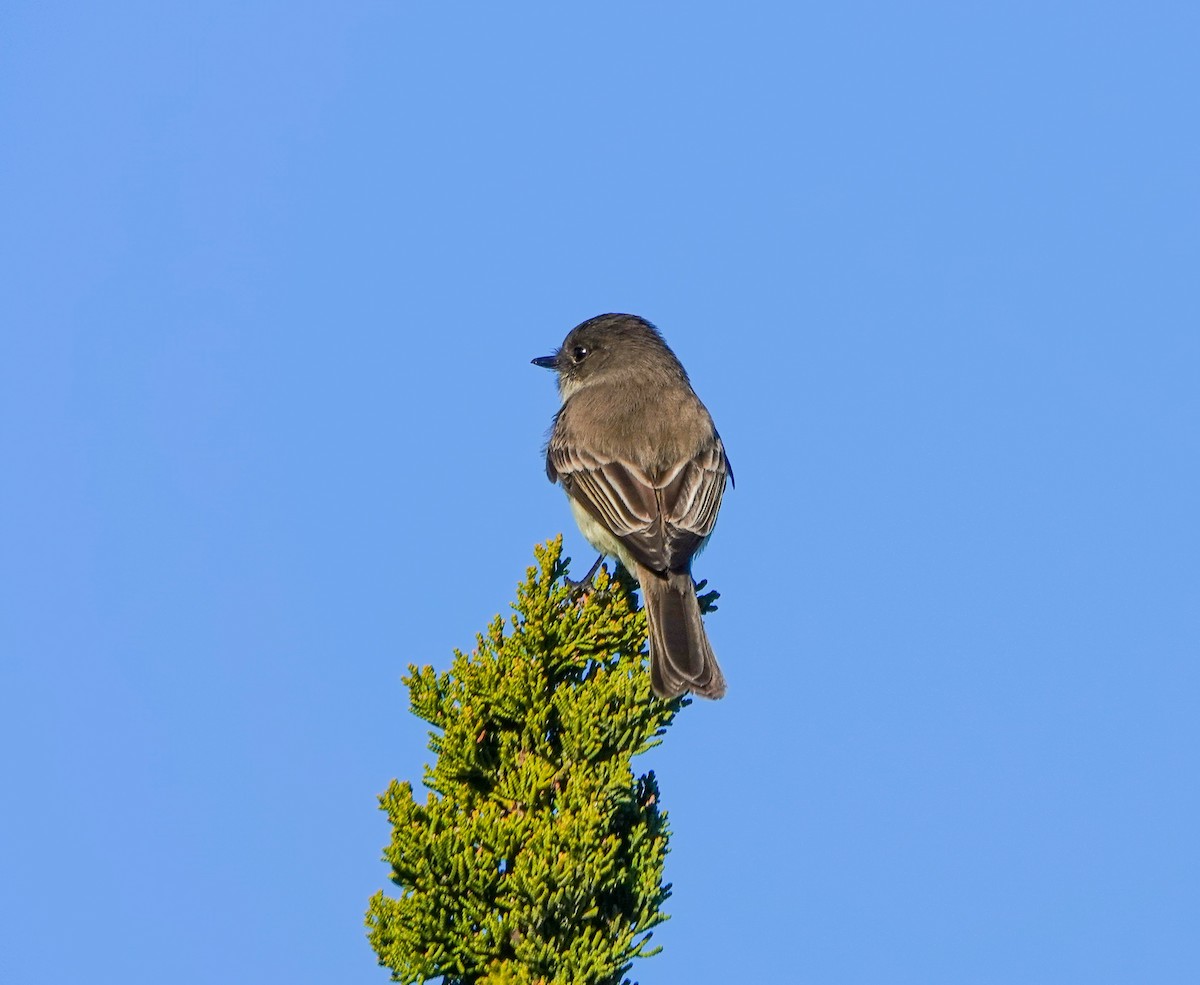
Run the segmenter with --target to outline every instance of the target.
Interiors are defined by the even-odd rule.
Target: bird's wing
[[[634,559],[652,570],[660,571],[683,568],[712,531],[730,470],[720,437],[715,434],[696,454],[654,480],[641,467],[614,457],[597,455],[554,435],[547,449],[547,473],[624,545]]]

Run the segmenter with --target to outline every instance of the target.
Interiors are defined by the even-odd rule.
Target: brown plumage
[[[703,625],[691,575],[691,560],[713,531],[727,479],[733,478],[723,446],[707,411],[693,391],[682,366],[652,325],[634,315],[608,314],[586,321],[572,330],[556,354],[533,362],[557,370],[563,405],[556,416],[546,453],[547,476],[564,487],[582,532],[600,552],[618,557],[640,584],[649,625],[651,678],[654,691],[666,699],[690,691],[712,699],[723,696],[726,686]]]

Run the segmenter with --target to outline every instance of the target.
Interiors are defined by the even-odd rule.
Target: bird
[[[617,558],[639,583],[648,622],[651,686],[657,695],[668,700],[690,692],[713,700],[726,694],[726,682],[705,630],[691,572],[693,558],[711,537],[728,480],[732,486],[733,474],[725,448],[707,409],[696,395],[685,370],[656,327],[641,316],[609,312],[587,320],[574,327],[554,354],[533,359],[533,364],[556,371],[561,405],[553,420],[545,452],[546,476],[563,488],[582,534],[601,554]]]

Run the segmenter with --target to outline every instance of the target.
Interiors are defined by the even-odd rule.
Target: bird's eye
[[[582,362],[586,358],[590,351],[586,346],[578,345],[572,349],[572,357],[576,363]]]

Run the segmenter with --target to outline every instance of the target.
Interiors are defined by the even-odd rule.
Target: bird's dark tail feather
[[[656,695],[669,699],[690,691],[707,698],[720,698],[725,694],[726,684],[706,634],[690,573],[683,571],[668,572],[665,576],[643,569],[638,572],[649,629],[651,683]]]

